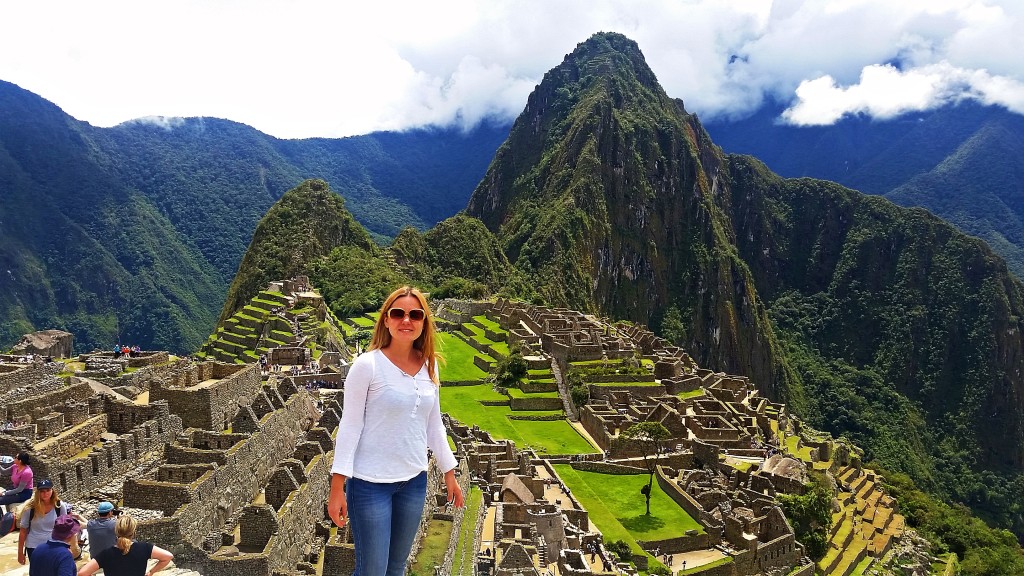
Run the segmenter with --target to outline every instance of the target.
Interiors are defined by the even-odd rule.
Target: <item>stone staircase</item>
[[[873,559],[881,558],[889,551],[894,540],[901,535],[905,526],[905,519],[895,511],[896,501],[882,490],[873,471],[846,467],[840,469],[836,477],[840,487],[837,497],[841,510],[833,515],[833,523],[829,536],[829,548],[825,556],[817,565],[824,575],[848,576],[869,557]]]

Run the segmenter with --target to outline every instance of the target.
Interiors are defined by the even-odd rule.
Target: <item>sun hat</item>
[[[98,505],[97,509],[100,514],[105,514],[110,512],[114,510],[115,506],[111,503],[107,501],[103,501]]]
[[[61,541],[66,541],[72,536],[81,532],[81,526],[79,521],[69,514],[60,516],[55,520],[54,527],[51,533],[51,539]]]
[[[4,465],[13,463],[14,461],[14,456],[4,455],[0,457],[0,464],[4,464]]]

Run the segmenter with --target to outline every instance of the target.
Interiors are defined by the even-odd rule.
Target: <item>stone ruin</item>
[[[332,369],[311,377],[336,383],[341,390],[308,388],[310,376],[262,371],[259,365],[172,358],[165,353],[148,352],[131,359],[98,352],[77,357],[86,369],[70,377],[63,362],[0,363],[0,454],[31,453],[37,477],[51,477],[63,497],[88,512],[101,500],[114,501],[140,519],[139,537],[174,551],[176,564],[209,575],[270,576],[350,573],[355,559],[349,529],[333,529],[325,513],[334,438],[343,408],[344,354],[325,364]],[[500,300],[493,303],[442,302],[433,306],[440,317],[457,323],[483,313],[507,331],[509,348],[524,353],[533,367],[551,366],[567,418],[577,421],[596,444],[594,453],[544,458],[447,416],[443,418],[456,447],[464,490],[472,482],[483,491],[484,504],[477,517],[446,509],[443,480],[431,466],[428,500],[416,548],[433,518],[473,524],[472,554],[476,574],[512,575],[557,573],[584,576],[632,572],[632,568],[610,553],[583,506],[556,474],[553,464],[568,464],[580,470],[622,473],[643,473],[642,455],[620,435],[635,422],[660,421],[672,434],[655,476],[659,487],[702,526],[703,532],[639,544],[650,555],[714,551],[730,561],[700,572],[714,576],[778,573],[806,576],[814,571],[774,495],[802,492],[809,464],[788,455],[776,441],[776,429],[799,429],[785,407],[760,396],[750,380],[699,368],[687,354],[639,326],[611,323],[575,312]],[[598,374],[586,381],[592,398],[585,406],[573,406],[561,375],[575,362],[614,362],[640,357],[653,368],[648,376]],[[885,526],[870,528],[874,537],[902,524],[891,499],[879,491],[870,472],[862,474],[850,458],[839,486],[849,488],[844,502],[873,501]],[[831,442],[807,442],[814,462],[831,461]],[[277,290],[295,295],[316,294],[298,278]],[[451,573],[454,538],[436,574]],[[883,555],[890,545],[886,539],[860,554]],[[638,554],[629,559],[644,569],[650,557]]]
[[[24,335],[18,343],[11,349],[11,354],[16,356],[31,355],[53,358],[66,358],[71,356],[73,352],[73,334],[59,330],[43,330]]]

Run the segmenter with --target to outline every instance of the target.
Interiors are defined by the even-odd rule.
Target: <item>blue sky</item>
[[[1024,114],[1024,1],[997,0],[641,1],[494,0],[367,3],[293,0],[75,1],[35,0],[0,3],[0,77],[50,100],[76,118],[104,127],[139,118],[211,116],[238,121],[280,138],[334,137],[431,125],[473,124],[485,117],[515,118],[540,78],[579,43],[598,31],[619,31],[636,41],[667,92],[705,119],[746,116],[770,99],[788,106],[782,120],[796,124],[829,124],[849,113],[884,118],[967,99],[1000,105]]]

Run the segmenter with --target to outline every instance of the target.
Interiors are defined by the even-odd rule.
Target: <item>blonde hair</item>
[[[127,514],[123,514],[117,518],[115,525],[116,547],[121,550],[123,556],[128,554],[135,536],[137,525],[137,521],[131,516]]]
[[[34,488],[32,497],[26,502],[22,508],[22,513],[26,513],[30,507],[33,511],[32,518],[35,519],[43,516],[47,513],[44,509],[45,504],[39,497],[40,491],[38,488]],[[50,501],[54,508],[54,510],[58,510],[58,516],[61,503],[57,489],[53,487]]]
[[[388,313],[398,298],[409,296],[415,297],[424,311],[423,330],[420,336],[413,342],[413,348],[420,351],[423,359],[426,363],[430,378],[436,385],[440,385],[439,377],[436,371],[436,363],[444,360],[437,348],[437,339],[432,315],[425,296],[419,289],[406,285],[395,290],[385,299],[374,327],[369,350],[386,348],[391,342],[391,334],[386,324]]]

